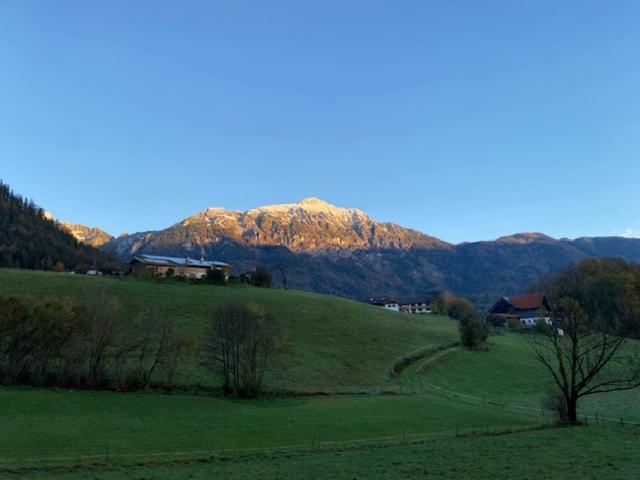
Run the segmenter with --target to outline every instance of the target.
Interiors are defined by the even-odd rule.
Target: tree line
[[[80,269],[84,268],[117,269],[121,264],[104,252],[80,243],[70,234],[59,227],[56,222],[46,217],[43,209],[17,194],[7,185],[0,181],[0,267],[5,267],[49,270]]]
[[[179,363],[191,347],[189,340],[179,334],[171,321],[156,311],[149,311],[132,317],[126,314],[119,301],[108,294],[104,285],[98,284],[88,293],[86,304],[78,305],[68,298],[42,300],[8,295],[0,297],[0,378],[4,384],[67,387],[98,389],[135,390],[153,386],[169,389],[175,387]]]
[[[42,300],[11,295],[0,296],[0,382],[4,384],[127,391],[154,388],[169,390],[176,387],[179,368],[186,357],[200,356],[203,368],[215,379],[221,382],[221,393],[235,397],[255,397],[262,392],[265,375],[273,365],[273,352],[280,336],[275,319],[263,306],[249,302],[234,302],[223,304],[213,309],[209,317],[207,334],[202,345],[197,348],[191,339],[181,334],[170,319],[156,310],[150,310],[136,314],[127,313],[118,299],[108,294],[105,284],[97,283],[87,292],[84,303],[79,304],[66,297]]]

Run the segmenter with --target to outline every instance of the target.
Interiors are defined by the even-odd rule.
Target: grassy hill
[[[121,300],[131,315],[152,306],[166,312],[196,341],[201,341],[209,312],[215,305],[230,299],[257,301],[267,306],[274,314],[286,336],[278,357],[283,369],[269,379],[269,387],[297,392],[323,391],[368,393],[318,396],[279,396],[239,401],[203,395],[99,392],[0,387],[0,475],[13,475],[17,478],[102,479],[145,478],[255,478],[294,478],[304,473],[311,478],[429,478],[626,478],[640,466],[636,458],[626,453],[640,448],[640,390],[596,396],[582,405],[582,413],[592,415],[589,427],[550,428],[551,417],[539,407],[550,382],[532,356],[521,334],[492,335],[488,352],[468,351],[455,346],[432,348],[457,338],[456,322],[437,316],[405,316],[343,299],[297,291],[200,285],[113,278],[102,279],[40,272],[0,270],[0,292],[39,296],[71,296],[81,301],[96,281],[105,281],[110,292]],[[430,352],[392,380],[387,376],[392,360],[419,349]],[[194,354],[181,374],[184,385],[207,382]]]
[[[477,352],[461,349],[443,357],[430,369],[428,362],[422,369],[418,363],[407,375],[414,375],[422,380],[423,385],[427,388],[433,387],[448,396],[454,393],[464,395],[470,401],[476,400],[508,405],[514,408],[539,411],[546,393],[552,386],[549,375],[534,358],[524,335],[518,334],[505,334],[490,337],[490,348],[488,352]],[[605,416],[613,420],[625,419],[629,421],[640,422],[640,388],[635,390],[596,395],[582,399],[579,404],[583,414],[600,417]]]
[[[190,285],[177,281],[154,281],[131,278],[99,278],[46,272],[0,269],[0,294],[8,293],[40,297],[69,296],[81,303],[97,282],[105,283],[110,294],[119,298],[129,315],[152,308],[167,314],[182,331],[190,335],[195,345],[195,352],[182,369],[180,383],[184,385],[210,384],[212,381],[199,365],[198,351],[204,337],[209,316],[215,306],[227,301],[253,301],[264,305],[273,313],[283,334],[283,341],[277,356],[279,368],[268,380],[267,388],[303,391],[327,391],[374,390],[383,388],[388,381],[388,371],[395,358],[417,349],[455,339],[457,335],[456,324],[447,318],[435,316],[414,316],[402,315],[358,302],[330,296],[292,290],[264,289],[245,286]]]

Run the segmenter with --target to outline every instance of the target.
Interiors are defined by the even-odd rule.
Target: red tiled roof
[[[544,300],[545,296],[541,293],[535,293],[526,295],[512,296],[507,298],[509,302],[517,308],[523,310],[543,308],[544,304]]]

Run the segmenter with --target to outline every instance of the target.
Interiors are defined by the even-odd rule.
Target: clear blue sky
[[[136,1],[49,1],[5,0],[0,3],[0,178],[62,219],[100,226],[115,234],[164,227],[211,205],[240,209],[316,196],[338,205],[362,208],[378,220],[393,221],[454,242],[492,238],[520,231],[541,231],[559,237],[640,233],[640,1],[626,1],[357,1],[290,2]]]

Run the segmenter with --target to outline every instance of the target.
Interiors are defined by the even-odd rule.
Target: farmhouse
[[[381,307],[387,310],[399,312],[400,310],[400,304],[397,300],[391,299],[387,299],[383,298],[375,299],[370,299],[370,304]]]
[[[231,266],[223,262],[200,259],[164,256],[142,254],[134,257],[130,263],[129,273],[138,276],[149,275],[155,277],[166,277],[174,276],[199,279],[206,277],[208,272],[212,270],[217,270],[222,271],[227,279],[231,270]]]
[[[539,320],[551,324],[550,319],[542,313],[549,310],[549,304],[545,295],[541,293],[535,293],[533,294],[505,297],[500,298],[488,311],[489,316],[498,317],[504,319],[504,326],[506,327],[509,320],[520,322],[524,328],[531,328],[535,326]]]
[[[410,300],[406,301],[402,301],[400,304],[400,312],[404,313],[415,314],[431,313],[431,306],[429,301],[425,300]]]

